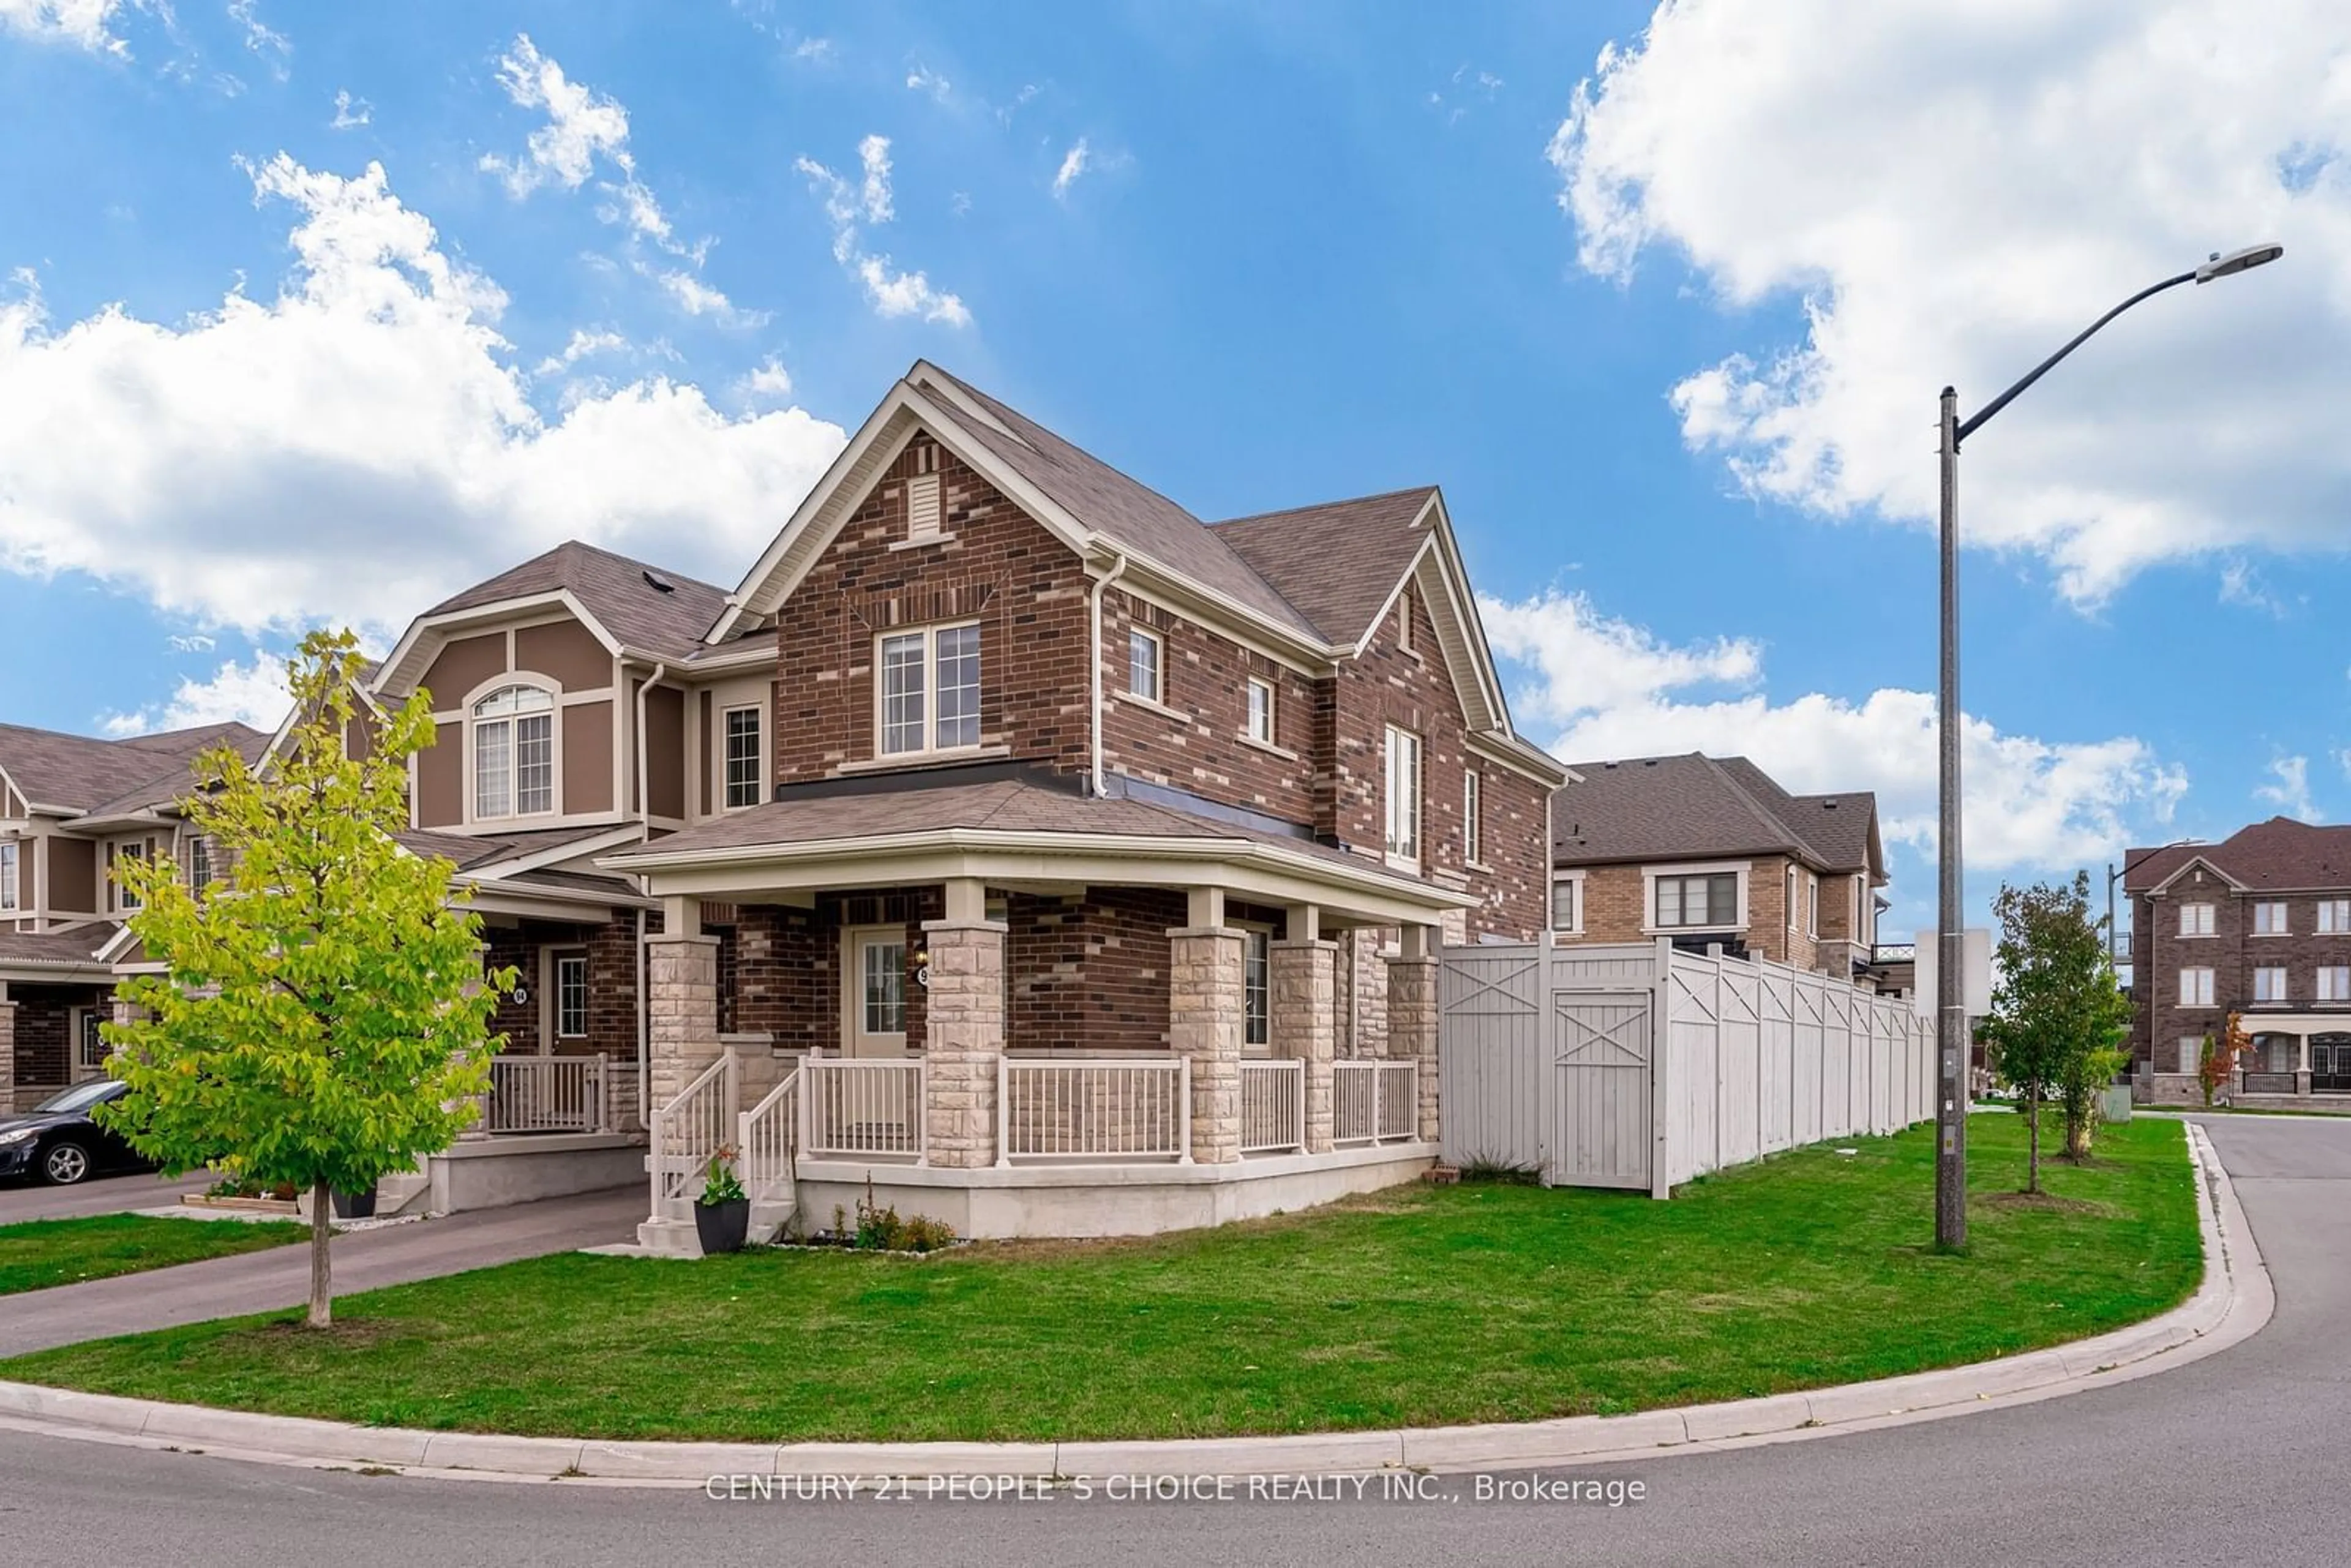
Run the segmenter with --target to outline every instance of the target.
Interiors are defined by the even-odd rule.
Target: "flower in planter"
[[[706,1207],[746,1200],[747,1195],[734,1166],[737,1151],[732,1145],[723,1145],[715,1150],[705,1166],[704,1186],[696,1202]]]

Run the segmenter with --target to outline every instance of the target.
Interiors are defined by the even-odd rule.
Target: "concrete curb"
[[[257,1415],[0,1382],[0,1427],[51,1436],[314,1468],[378,1468],[427,1477],[648,1486],[704,1486],[715,1477],[956,1478],[1359,1474],[1402,1468],[1437,1472],[1617,1462],[1833,1436],[2037,1401],[2167,1371],[2226,1349],[2261,1330],[2274,1310],[2273,1285],[2228,1176],[2201,1127],[2186,1128],[2199,1180],[2199,1218],[2207,1269],[2197,1292],[2182,1306],[2141,1324],[2019,1356],[1857,1385],[1628,1416],[1372,1432],[1173,1441],[1003,1444],[749,1444],[630,1442],[430,1432]]]

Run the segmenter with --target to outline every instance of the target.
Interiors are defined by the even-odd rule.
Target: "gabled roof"
[[[0,972],[11,969],[42,970],[105,969],[110,960],[100,954],[124,929],[118,922],[94,921],[60,931],[33,932],[0,927]]]
[[[1357,644],[1386,609],[1429,536],[1420,525],[1438,496],[1435,486],[1419,487],[1225,520],[1212,525],[1212,531],[1289,602],[1304,613],[1330,642]]]
[[[1644,860],[1695,860],[1757,853],[1786,853],[1824,871],[1877,873],[1880,858],[1876,851],[1875,795],[1867,791],[1797,798],[1744,758],[1717,759],[1694,752],[1679,756],[1573,764],[1578,779],[1553,794],[1553,863],[1569,866]]]
[[[423,620],[513,601],[568,591],[607,632],[627,648],[663,658],[685,659],[704,644],[704,634],[724,608],[727,595],[721,588],[573,539],[459,592],[425,612]]]
[[[2351,825],[2314,825],[2281,815],[2243,828],[2219,843],[2185,843],[2126,851],[2125,886],[2131,893],[2158,891],[2198,862],[2209,866],[2227,881],[2244,890],[2351,890]]]
[[[215,744],[211,742],[153,777],[88,810],[83,816],[93,821],[104,821],[144,811],[160,811],[175,806],[187,796],[193,781],[193,766],[197,757]],[[254,730],[237,737],[225,737],[248,765],[257,762],[270,744],[270,737]]]
[[[235,722],[110,739],[0,724],[0,768],[31,806],[81,813],[120,799],[130,780],[142,780],[139,794],[162,789],[161,800],[175,800],[187,780],[189,765],[198,754],[223,740],[231,740],[241,748],[256,747],[267,738],[244,724]]]

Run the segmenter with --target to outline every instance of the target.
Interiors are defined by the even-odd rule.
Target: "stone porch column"
[[[1333,1148],[1333,1068],[1337,1034],[1336,999],[1339,943],[1311,938],[1272,943],[1270,950],[1270,1039],[1277,1054],[1303,1061],[1304,1148],[1307,1153],[1328,1153]]]
[[[1170,1045],[1173,1052],[1191,1059],[1191,1158],[1200,1164],[1233,1163],[1240,1158],[1240,1064],[1245,1030],[1244,933],[1221,924],[1221,898],[1217,898],[1213,924],[1197,924],[1170,930],[1169,1001]]]
[[[647,1118],[683,1091],[722,1053],[718,1035],[718,937],[702,935],[699,899],[674,897],[665,902],[663,933],[646,937],[649,1047]]]
[[[958,901],[950,889],[950,918],[923,923],[929,963],[925,1023],[926,1163],[961,1169],[985,1167],[997,1163],[998,1067],[1005,1042],[1004,981],[1006,924],[956,910]]]
[[[1403,927],[1401,954],[1388,960],[1388,1057],[1418,1059],[1419,1137],[1423,1142],[1437,1142],[1441,1132],[1441,1113],[1437,1071],[1438,1017],[1437,999],[1437,959],[1433,928],[1423,926]]]

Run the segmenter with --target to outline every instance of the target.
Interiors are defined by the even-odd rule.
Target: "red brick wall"
[[[43,987],[15,984],[10,987],[10,999],[16,1003],[15,1024],[15,1081],[19,1092],[31,1085],[49,1089],[65,1085],[71,1077],[70,1008],[93,1003],[99,992],[93,988]]]
[[[1168,931],[1186,924],[1186,896],[1179,890],[1094,888],[1082,900],[1014,894],[1007,903],[1007,958],[1011,978],[1010,1048],[1020,1051],[1162,1051],[1168,1044]]]
[[[536,1054],[539,1049],[542,1020],[551,1016],[551,970],[541,957],[548,948],[586,947],[589,959],[589,1035],[584,1039],[555,1040],[552,1050],[563,1054],[600,1054],[633,1059],[637,1047],[635,931],[632,912],[622,911],[612,923],[580,926],[530,921],[514,927],[494,927],[485,931],[486,967],[516,967],[518,985],[528,988],[529,1000],[517,1003],[510,992],[501,994],[492,1015],[491,1029],[507,1034],[509,1053]]]
[[[1104,596],[1103,635],[1105,765],[1108,769],[1181,788],[1225,803],[1246,806],[1301,825],[1313,822],[1315,804],[1313,751],[1315,683],[1199,625],[1113,590]],[[1135,699],[1128,693],[1131,632],[1139,626],[1161,637],[1163,708]],[[1248,678],[1255,675],[1275,685],[1275,745],[1291,754],[1286,757],[1245,740]]]
[[[2315,1001],[2316,968],[2351,966],[2351,934],[2318,934],[2316,906],[2322,896],[2351,898],[2351,887],[2334,894],[2235,894],[2215,875],[2190,871],[2160,900],[2133,897],[2134,1056],[2146,1061],[2151,1045],[2157,1071],[2180,1071],[2179,1040],[2186,1036],[2223,1035],[2229,1011],[2242,1010],[2248,1034],[2260,1034],[2263,1012],[2351,1011],[2351,1006]],[[2212,1007],[2181,1007],[2179,971],[2189,966],[2215,970]],[[2287,971],[2287,1002],[2275,1008],[2253,1004],[2254,968],[2281,967]],[[2214,907],[2212,936],[2180,936],[2180,905],[2207,902]],[[2253,904],[2272,902],[2287,904],[2287,935],[2254,934]]]

